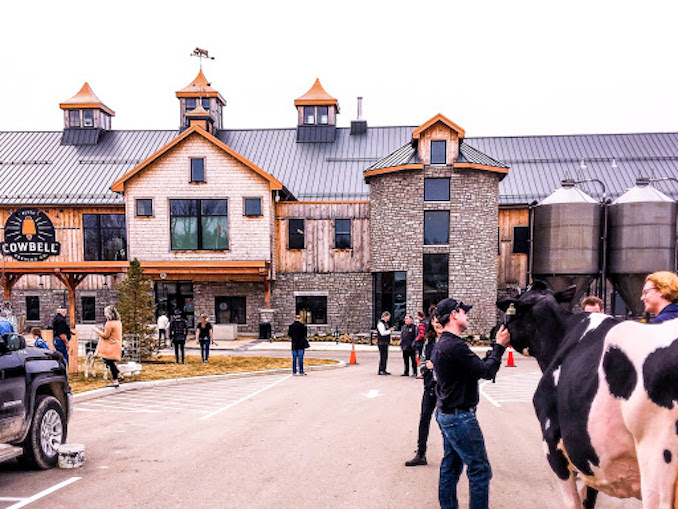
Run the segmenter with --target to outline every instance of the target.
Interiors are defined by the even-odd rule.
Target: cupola
[[[68,145],[97,144],[101,131],[111,129],[111,117],[115,116],[115,112],[109,108],[96,96],[87,82],[76,95],[59,105],[64,112],[64,134],[62,138],[62,144]]]
[[[338,101],[327,93],[322,86],[317,78],[310,90],[293,102],[298,111],[297,142],[334,142],[336,133],[336,117],[339,112],[339,106]]]
[[[176,96],[180,101],[180,129],[183,130],[196,123],[202,124],[208,132],[212,133],[217,129],[222,129],[222,118],[223,108],[226,104],[226,102],[219,92],[211,86],[211,83],[207,81],[201,68],[199,73],[193,81],[187,86],[181,90],[176,92]]]

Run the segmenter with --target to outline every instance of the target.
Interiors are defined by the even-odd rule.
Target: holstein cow
[[[504,311],[513,303],[517,313],[506,318],[512,346],[522,354],[535,356],[543,374],[532,400],[541,426],[548,462],[560,481],[561,489],[567,509],[594,508],[597,491],[619,498],[633,497],[642,498],[644,508],[678,509],[677,482],[678,460],[678,319],[658,324],[642,324],[631,321],[622,322],[601,313],[572,313],[558,304],[572,299],[572,292],[553,293],[544,283],[537,282],[518,298],[503,299],[496,304]],[[577,476],[587,485],[580,495],[574,483]]]

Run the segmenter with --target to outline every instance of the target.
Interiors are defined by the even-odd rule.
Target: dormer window
[[[326,106],[319,106],[317,109],[318,124],[323,125],[327,125],[329,121],[328,107]]]
[[[191,183],[201,183],[205,182],[204,159],[200,158],[198,159],[191,159]]]
[[[446,164],[446,140],[431,140],[431,165],[440,164],[442,165]]]
[[[83,126],[86,127],[93,127],[94,125],[94,114],[93,110],[84,110],[83,113]]]
[[[304,107],[304,124],[308,125],[312,125],[315,124],[315,108],[313,107]]]
[[[197,106],[197,102],[195,98],[187,98],[186,101],[186,109],[187,111],[191,111],[195,109]]]
[[[208,98],[202,98],[201,100],[203,109],[204,109],[207,111],[209,111],[210,107],[210,99]]]

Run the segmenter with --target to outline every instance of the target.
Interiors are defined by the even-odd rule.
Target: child
[[[46,341],[42,337],[40,328],[35,327],[30,330],[31,335],[32,334],[34,341],[34,346],[40,348],[49,350],[50,349]]]

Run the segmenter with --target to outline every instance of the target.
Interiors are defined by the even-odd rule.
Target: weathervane
[[[208,54],[208,50],[203,49],[196,47],[190,56],[197,57],[200,59],[200,68],[202,71],[202,62],[203,58],[214,60],[214,57],[210,57]]]

